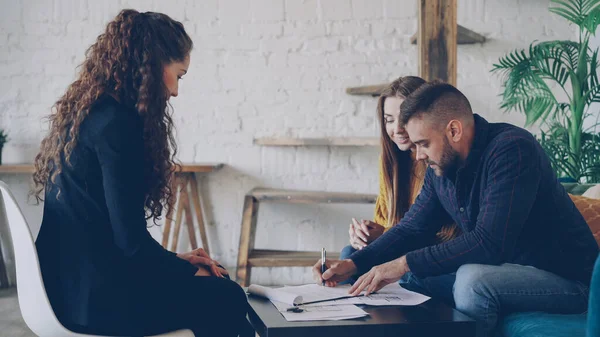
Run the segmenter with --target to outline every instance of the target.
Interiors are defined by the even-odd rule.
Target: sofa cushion
[[[586,314],[571,315],[551,314],[536,312],[526,312],[508,315],[501,326],[502,331],[500,336],[508,337],[586,337]]]
[[[596,199],[600,199],[600,184],[598,185],[593,186],[585,191],[582,195],[583,196],[590,198]]]
[[[584,197],[585,196],[570,195],[575,205],[583,216],[591,230],[599,246],[600,246],[600,199],[595,199]]]
[[[590,184],[570,183],[562,183],[563,186],[568,193],[574,195],[580,195],[584,194],[587,190],[595,186],[597,186],[597,184]]]

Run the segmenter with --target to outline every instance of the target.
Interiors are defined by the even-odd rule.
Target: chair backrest
[[[0,207],[0,217],[2,213],[2,204],[7,219],[14,249],[18,297],[21,313],[28,327],[38,336],[78,336],[63,327],[56,317],[47,296],[40,270],[37,252],[29,227],[14,197],[5,183],[0,181],[1,200]]]

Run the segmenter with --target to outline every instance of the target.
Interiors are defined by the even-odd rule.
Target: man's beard
[[[450,143],[446,137],[443,137],[444,141],[444,145],[439,163],[427,160],[427,165],[435,165],[434,171],[437,176],[454,176],[456,173],[462,162],[459,153],[453,149]]]

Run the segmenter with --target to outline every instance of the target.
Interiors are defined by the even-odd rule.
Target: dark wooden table
[[[362,307],[370,316],[357,319],[333,321],[288,322],[268,300],[260,297],[249,295],[248,299],[251,307],[248,317],[251,324],[260,337],[350,337],[354,336],[369,337],[399,336],[404,337],[443,337],[447,336],[474,337],[476,332],[475,321],[455,310],[439,302],[432,299],[418,306],[412,306]]]

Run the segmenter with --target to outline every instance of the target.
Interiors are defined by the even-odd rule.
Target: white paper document
[[[325,287],[315,284],[310,284],[298,286],[286,286],[278,288],[272,288],[255,285],[251,285],[248,289],[249,293],[264,297],[274,301],[285,303],[289,305],[310,305],[314,306],[352,304],[360,304],[376,306],[393,305],[399,305],[412,306],[421,304],[430,299],[430,297],[404,289],[397,283],[393,283],[381,289],[376,293],[366,296],[351,297],[348,293],[351,285],[345,285],[334,287]],[[310,304],[316,301],[319,303]]]
[[[315,284],[306,284],[308,285],[292,286],[286,286],[278,288],[271,288],[258,285],[251,285],[248,289],[249,293],[267,298],[272,301],[276,301],[285,303],[289,305],[297,305],[319,301],[323,301],[351,297],[348,293],[350,286],[329,287],[325,287]]]
[[[291,307],[288,304],[280,302],[272,302],[278,310],[287,321],[314,321],[350,319],[363,317],[369,315],[365,311],[355,305],[317,306],[309,306],[311,307],[300,306],[302,312],[290,312],[286,310]]]
[[[279,302],[287,304],[288,306],[293,305],[298,305],[303,303],[303,299],[300,295],[282,291],[280,289],[282,288],[272,288],[259,285],[250,285],[248,288],[248,293],[266,298],[273,302]]]
[[[397,283],[392,283],[379,290],[378,292],[367,296],[354,297],[304,305],[304,307],[309,306],[341,305],[356,304],[375,306],[397,305],[410,306],[418,305],[424,303],[431,298],[422,294],[410,291],[403,288]],[[342,288],[349,289],[348,287],[341,286],[335,288]]]
[[[310,284],[298,286],[286,286],[278,288],[271,288],[252,284],[248,289],[249,293],[267,298],[271,301],[286,320],[291,321],[337,320],[363,317],[369,314],[355,305],[368,305],[375,306],[398,305],[412,306],[421,304],[431,298],[424,295],[404,289],[398,283],[393,283],[368,296],[359,296],[353,297],[348,294],[350,286],[346,285],[335,287],[325,287],[315,284]],[[295,311],[287,310],[291,308]]]

